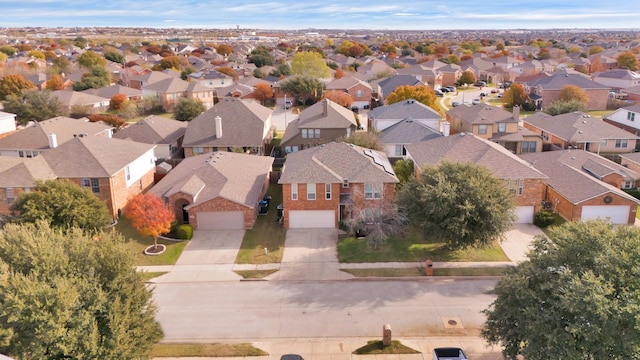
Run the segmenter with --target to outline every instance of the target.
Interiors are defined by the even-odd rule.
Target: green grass
[[[640,218],[640,205],[637,206],[636,214],[636,218]]]
[[[545,234],[548,238],[550,236],[548,231],[554,227],[559,226],[567,222],[564,218],[563,218],[557,213],[553,213],[553,215],[554,221],[552,225],[542,228],[541,229]]]
[[[602,117],[612,112],[614,110],[595,110],[593,111],[589,111],[586,113],[593,117]]]
[[[414,277],[425,276],[425,272],[424,268],[415,267],[413,268],[385,268],[363,269],[343,269],[341,270],[357,277]],[[502,276],[507,268],[503,267],[482,267],[478,268],[468,267],[463,268],[433,268],[433,276]]]
[[[420,354],[420,352],[406,346],[402,344],[397,340],[393,340],[389,346],[384,346],[381,340],[369,340],[366,345],[355,350],[352,354],[361,355],[391,354]]]
[[[125,240],[125,246],[129,248],[135,257],[135,265],[140,266],[165,265],[174,265],[187,243],[187,241],[177,242],[159,239],[157,243],[166,245],[166,250],[163,254],[154,256],[144,255],[143,250],[153,244],[153,238],[140,235],[131,225],[130,221],[121,215],[117,225],[113,228],[124,236]]]
[[[156,277],[166,274],[168,272],[143,272],[142,275],[143,281],[148,281]]]
[[[453,251],[449,250],[444,242],[437,240],[425,239],[417,229],[408,232],[404,238],[390,239],[379,246],[375,251],[364,239],[348,238],[342,240],[337,244],[339,262],[348,263],[377,262],[420,262],[429,259],[440,262],[499,261],[510,261],[497,242],[485,248],[471,248]]]
[[[236,273],[241,276],[245,279],[260,279],[272,274],[278,271],[277,269],[271,269],[267,270],[241,270],[233,271]]]
[[[271,184],[266,194],[272,196],[268,213],[265,215],[259,215],[253,228],[246,231],[243,240],[236,258],[236,263],[241,264],[253,264],[276,263],[281,262],[284,250],[284,245],[286,232],[284,228],[278,224],[277,217],[277,206],[282,203],[282,187],[277,184]],[[268,252],[265,256],[264,248],[268,248]]]
[[[262,356],[269,355],[266,352],[247,343],[235,344],[226,344],[214,343],[212,344],[156,344],[151,351],[151,357],[235,357]]]

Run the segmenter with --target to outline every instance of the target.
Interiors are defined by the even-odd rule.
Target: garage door
[[[517,223],[533,223],[534,213],[534,207],[532,206],[517,206],[515,210],[515,213],[517,217],[516,222]]]
[[[198,230],[219,230],[242,229],[244,228],[244,217],[242,211],[221,211],[217,212],[197,212],[197,222]]]
[[[609,218],[612,223],[617,224],[627,224],[628,220],[630,207],[627,205],[602,205],[600,206],[583,206],[581,218],[583,221],[591,219],[595,219],[599,218],[604,219]]]
[[[335,213],[331,210],[293,210],[289,212],[289,228],[336,228],[335,219]]]

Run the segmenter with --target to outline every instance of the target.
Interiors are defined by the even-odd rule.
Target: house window
[[[541,136],[544,140],[549,141],[549,136],[546,132],[542,131],[541,134]]]
[[[298,146],[292,146],[292,151],[294,152],[298,152]]]
[[[478,125],[478,134],[486,134],[487,132],[487,125],[483,125],[485,124],[481,125]]]
[[[99,179],[95,178],[91,178],[91,188],[93,193],[99,193],[100,191],[99,183]]]
[[[320,138],[320,129],[314,129],[314,137],[316,138]]]
[[[396,144],[395,147],[394,156],[399,157],[405,155],[406,155],[406,150],[403,144]]]
[[[349,188],[349,180],[345,179],[344,181],[343,179],[342,188]]]
[[[316,200],[316,184],[314,183],[308,183],[307,186],[307,200]]]
[[[291,151],[291,146],[285,146],[285,153],[291,153],[292,149]]]
[[[628,140],[626,139],[617,139],[615,144],[615,148],[626,148],[628,145]]]
[[[382,197],[382,188],[381,184],[379,184],[365,183],[364,185],[365,199],[381,199]]]
[[[356,89],[355,96],[358,97],[362,97],[364,95],[364,91],[362,89],[358,89],[357,91]]]
[[[301,136],[302,138],[306,138],[308,137],[308,133],[307,129],[301,129]]]
[[[298,200],[298,184],[291,184],[291,200]]]
[[[631,112],[628,112],[627,115],[627,120],[632,121],[636,120],[635,119],[635,113]]]
[[[535,141],[523,141],[522,143],[522,147],[521,152],[524,153],[529,153],[536,152],[536,148],[537,144]]]
[[[131,179],[130,169],[129,166],[126,166],[125,169],[125,173],[126,179],[127,181]]]
[[[625,181],[623,184],[622,188],[625,189],[629,189],[633,188],[633,181]]]
[[[524,179],[511,179],[507,180],[504,180],[504,182],[511,194],[515,195],[520,196],[524,194]]]
[[[199,155],[204,154],[204,148],[202,147],[193,147],[192,150],[193,155]]]
[[[15,197],[14,188],[6,188],[5,191],[5,197],[8,204],[12,204],[15,199]]]
[[[325,183],[325,200],[331,200],[331,184],[329,183]]]
[[[502,133],[506,132],[506,123],[498,123],[498,132],[502,132]]]

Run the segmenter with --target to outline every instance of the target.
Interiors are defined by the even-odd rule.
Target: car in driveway
[[[304,360],[302,356],[297,354],[285,354],[280,357],[280,360]]]
[[[456,107],[462,104],[458,101],[453,101],[451,104],[452,107]]]
[[[444,93],[439,89],[438,89],[434,90],[434,91],[436,95],[436,96],[440,97],[444,96]]]
[[[453,86],[445,86],[447,87],[443,87],[449,90],[451,92],[456,92],[457,89]]]
[[[481,102],[479,98],[475,98],[472,100],[472,104],[475,105],[480,104]]]
[[[433,360],[468,360],[468,359],[462,349],[453,347],[445,347],[441,348],[434,348],[433,353]]]

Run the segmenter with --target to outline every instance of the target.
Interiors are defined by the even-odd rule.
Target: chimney
[[[450,123],[447,121],[445,121],[442,125],[442,132],[443,136],[448,137],[450,134]]]
[[[111,128],[109,128],[104,130],[105,137],[110,138],[112,138],[113,133],[113,129]]]
[[[222,136],[222,128],[221,117],[219,116],[217,116],[214,118],[215,124],[216,138],[221,138]]]
[[[56,134],[52,133],[51,133],[47,135],[48,139],[49,146],[51,149],[56,148],[58,144],[57,142],[57,138]]]
[[[324,102],[323,115],[325,117],[329,116],[328,115],[329,100],[327,99],[326,98]]]
[[[519,119],[520,109],[518,105],[514,105],[512,113],[513,113],[513,119],[517,121],[519,121]]]

